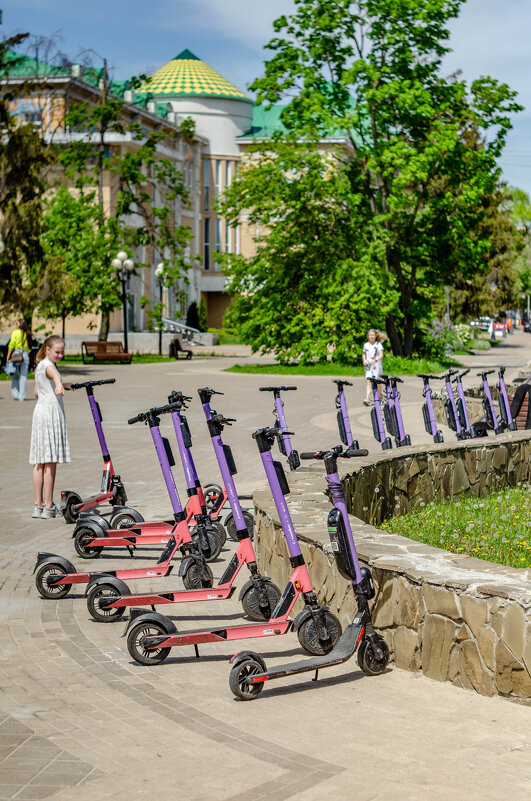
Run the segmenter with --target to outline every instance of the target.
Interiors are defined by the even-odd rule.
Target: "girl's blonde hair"
[[[65,344],[64,340],[61,336],[57,335],[50,335],[43,343],[39,349],[36,356],[36,365],[45,358],[46,354],[46,349],[51,347],[55,344],[62,343],[63,345]]]
[[[384,333],[378,330],[379,329],[371,328],[367,333],[367,337],[372,331],[375,335],[375,338],[376,342],[384,342],[387,337]]]

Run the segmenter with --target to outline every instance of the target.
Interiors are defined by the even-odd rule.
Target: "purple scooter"
[[[423,395],[425,399],[425,402],[422,407],[425,429],[433,438],[435,443],[442,443],[444,440],[442,432],[437,429],[437,424],[434,411],[430,384],[430,380],[440,379],[436,376],[427,374],[418,374],[417,377],[423,378]]]
[[[506,429],[510,430],[517,430],[517,422],[513,419],[504,379],[505,367],[499,366],[499,375],[498,385],[499,391],[499,404],[501,421]]]
[[[292,448],[291,442],[284,413],[284,404],[280,396],[280,391],[293,391],[298,389],[294,386],[270,386],[266,387],[260,387],[258,391],[273,392],[274,396],[275,406],[273,412],[276,416],[275,427],[280,428],[283,433],[278,439],[278,446],[282,455],[286,457],[291,471],[296,470],[300,465],[300,459],[297,451]]]
[[[485,416],[489,427],[493,429],[496,434],[502,434],[504,430],[504,424],[498,420],[488,382],[487,376],[496,372],[493,369],[476,374],[482,379],[484,396],[482,400],[482,404],[485,412]]]
[[[366,455],[366,450],[344,450],[339,446],[328,451],[301,454],[301,459],[320,459],[325,461],[326,478],[334,507],[328,515],[328,531],[337,567],[342,576],[350,581],[355,595],[357,607],[356,615],[332,650],[325,654],[268,669],[262,657],[251,651],[242,651],[233,656],[230,661],[232,667],[229,678],[229,686],[234,695],[243,700],[254,700],[261,691],[266,681],[286,677],[305,672],[315,671],[314,682],[318,677],[319,670],[346,662],[357,650],[359,667],[368,675],[377,675],[384,671],[389,661],[389,649],[383,637],[375,632],[368,603],[376,595],[369,567],[360,567],[348,516],[343,490],[337,467],[337,459]]]
[[[458,440],[466,439],[468,436],[463,428],[456,404],[452,383],[452,377],[459,372],[456,368],[444,374],[445,387],[447,396],[444,405],[447,421],[449,428],[455,432]]]
[[[392,445],[391,438],[386,435],[385,426],[382,411],[382,405],[380,395],[378,389],[378,385],[385,385],[385,382],[378,378],[370,377],[372,395],[374,405],[370,412],[374,437],[380,443],[383,450],[392,449]]]
[[[337,385],[337,394],[335,399],[335,403],[337,411],[337,421],[340,438],[342,443],[353,449],[358,449],[359,445],[358,441],[353,439],[344,391],[344,386],[353,386],[352,382],[344,380],[333,379],[332,381]]]
[[[411,444],[410,435],[405,433],[402,415],[400,405],[400,396],[398,390],[397,383],[402,383],[402,379],[396,376],[382,375],[386,391],[386,404],[384,408],[384,414],[387,427],[388,430],[394,438],[397,447],[407,446]]]

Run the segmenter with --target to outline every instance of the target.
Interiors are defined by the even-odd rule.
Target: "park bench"
[[[180,358],[178,354],[181,353],[185,354],[184,359],[192,359],[192,351],[182,347],[182,341],[180,336],[175,336],[172,340],[170,344],[169,353],[170,357],[172,357],[176,359]]]
[[[116,362],[130,364],[132,360],[132,354],[125,352],[121,342],[99,341],[82,341],[82,359],[83,363],[93,363]]]

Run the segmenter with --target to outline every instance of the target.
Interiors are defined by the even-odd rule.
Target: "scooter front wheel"
[[[227,538],[227,534],[225,529],[222,523],[218,520],[212,520],[207,523],[208,527],[213,527],[220,541],[221,547],[225,545]]]
[[[125,607],[115,607],[107,609],[100,606],[100,602],[101,598],[120,597],[119,591],[113,585],[100,584],[89,592],[87,599],[87,607],[90,614],[95,621],[104,623],[113,622],[121,618],[125,612]]]
[[[313,617],[308,617],[301,625],[297,632],[298,639],[302,647],[309,653],[315,655],[322,655],[330,652],[340,637],[342,632],[341,624],[337,617],[327,610],[323,613],[324,619],[324,623],[328,637],[327,641],[323,642],[319,637],[317,629]]]
[[[381,656],[376,655],[373,642],[366,637],[361,642],[358,650],[357,657],[358,664],[362,671],[367,675],[380,675],[385,669],[389,661],[390,655],[388,646],[383,637],[377,634],[378,642],[378,647],[381,652]]]
[[[242,700],[253,700],[259,695],[263,688],[263,682],[259,682],[255,684],[249,683],[253,676],[264,672],[263,666],[253,658],[249,657],[244,660],[233,667],[229,675],[229,686],[233,694]]]
[[[216,529],[212,527],[205,526],[206,546],[202,548],[201,540],[196,526],[192,532],[192,539],[199,549],[206,561],[209,562],[216,560],[220,553],[222,548],[220,539]]]
[[[207,509],[210,513],[215,508],[219,498],[223,492],[222,487],[217,484],[212,483],[208,484],[204,487],[204,492],[205,502]]]
[[[236,525],[232,513],[230,513],[225,520],[225,524],[229,538],[237,542],[236,531]],[[252,514],[246,511],[242,512],[251,540],[254,538],[254,518]]]
[[[167,657],[171,651],[170,647],[148,650],[143,644],[144,639],[149,636],[164,635],[168,633],[160,623],[154,621],[150,622],[146,621],[135,626],[130,631],[127,640],[127,646],[130,656],[141,665],[150,666],[162,663]]]
[[[281,596],[281,591],[276,585],[269,581],[264,581],[264,590],[266,594],[268,603],[267,609],[260,606],[258,590],[254,585],[249,588],[241,600],[244,611],[250,620],[260,622],[269,620]]]
[[[209,578],[202,578],[201,573],[201,569],[197,563],[192,563],[186,572],[183,576],[183,584],[187,590],[207,589],[213,587],[213,575],[210,568],[207,564],[203,564],[208,574]]]
[[[80,557],[86,559],[99,557],[102,550],[103,550],[103,546],[87,545],[96,538],[93,528],[81,527],[77,530],[74,540],[74,544],[76,551]]]
[[[44,598],[52,600],[62,598],[67,595],[72,585],[70,584],[62,584],[54,586],[49,585],[47,579],[54,575],[66,575],[67,571],[63,566],[51,563],[46,563],[37,570],[35,577],[35,581],[38,592]]]

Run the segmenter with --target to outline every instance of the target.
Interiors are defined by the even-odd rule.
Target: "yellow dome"
[[[140,88],[139,92],[148,92],[155,96],[164,95],[180,95],[228,98],[251,102],[254,102],[240,90],[215,70],[198,58],[188,50],[185,50],[154,73]]]

